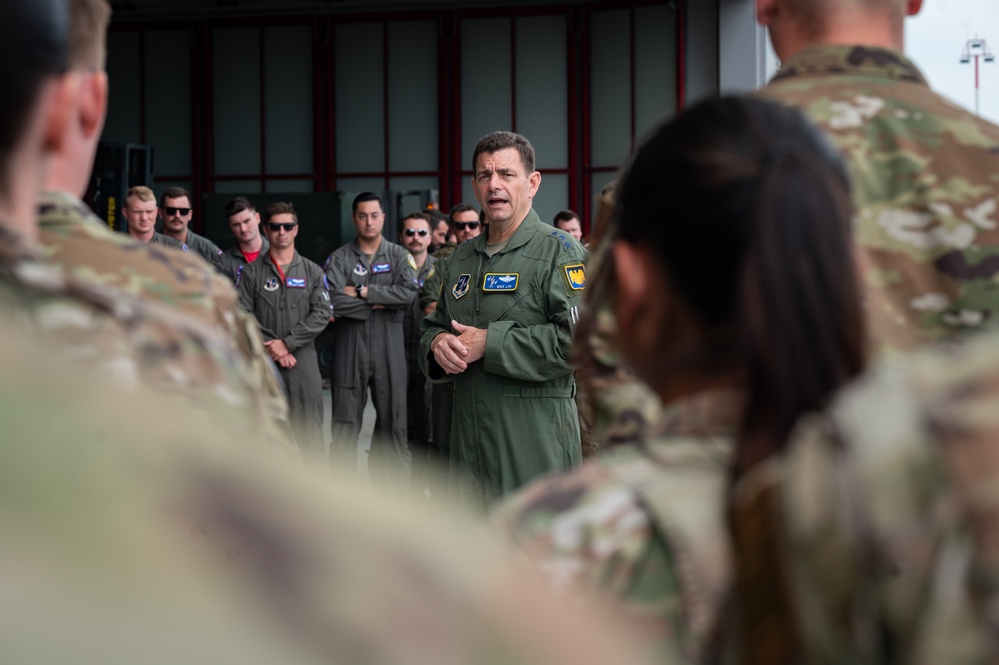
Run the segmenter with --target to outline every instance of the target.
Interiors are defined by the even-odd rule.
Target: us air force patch
[[[452,295],[457,299],[459,299],[468,293],[471,276],[470,274],[462,274],[452,289]]]
[[[391,272],[392,268],[391,263],[382,263],[378,264],[373,264],[370,271],[374,274],[379,274]]]
[[[416,263],[415,258],[411,255],[413,254],[407,254],[407,261],[410,266],[414,270],[418,270],[418,267]]]
[[[585,273],[583,263],[564,266],[565,274],[570,288],[575,291],[582,291],[585,287]]]
[[[519,273],[486,273],[483,281],[482,290],[488,292],[511,292],[516,291],[519,281]]]
[[[277,278],[272,277],[266,280],[263,287],[265,291],[272,292],[277,291],[279,287],[279,282]]]
[[[369,273],[367,269],[362,263],[358,263],[353,270],[353,274],[360,276],[365,276]]]

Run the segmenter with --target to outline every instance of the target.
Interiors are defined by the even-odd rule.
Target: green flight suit
[[[237,245],[223,252],[213,261],[213,265],[216,271],[228,278],[235,284],[240,274],[251,261],[247,261],[238,244]],[[269,243],[266,237],[262,237],[262,245],[259,251],[258,258],[266,255],[269,250]]]
[[[339,248],[327,259],[324,268],[337,318],[334,325],[333,356],[331,375],[332,410],[332,448],[345,464],[356,464],[356,448],[369,386],[377,415],[369,455],[369,473],[378,480],[402,488],[408,487],[411,469],[411,456],[408,443],[406,406],[407,370],[403,321],[418,292],[414,258],[401,246],[384,239],[370,261],[362,252],[356,240]],[[349,296],[343,293],[345,286],[368,287],[368,299]]]
[[[434,455],[444,464],[448,464],[450,459],[450,437],[454,382],[431,383],[431,431]],[[435,269],[426,279],[420,290],[419,304],[423,311],[430,303],[437,303],[443,285],[443,274],[446,269],[448,259],[456,246],[450,243],[440,249],[439,253],[447,251],[444,258],[438,258]]]
[[[334,312],[321,268],[296,252],[286,271],[281,271],[269,254],[261,256],[242,271],[237,286],[240,305],[255,316],[266,340],[282,340],[297,361],[291,369],[279,368],[288,393],[290,416],[297,443],[317,459],[324,459],[322,383],[314,341],[325,329]]]
[[[550,471],[570,469],[580,464],[581,453],[573,369],[568,360],[572,333],[585,283],[584,265],[589,253],[572,237],[543,223],[533,209],[510,238],[506,247],[490,258],[486,253],[486,234],[460,245],[444,266],[443,286],[436,310],[422,321],[421,367],[433,382],[454,381],[451,439],[450,478],[453,498],[468,507],[483,509],[493,500]],[[450,321],[488,330],[484,358],[469,365],[464,373],[446,375],[431,353],[430,344],[439,333],[453,332]]]

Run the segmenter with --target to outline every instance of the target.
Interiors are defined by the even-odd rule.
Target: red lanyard
[[[283,285],[286,281],[285,274],[280,265],[274,260],[272,255],[272,257],[270,257],[273,264],[277,270],[280,276]]]

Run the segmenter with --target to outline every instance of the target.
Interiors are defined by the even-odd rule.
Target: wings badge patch
[[[452,287],[452,294],[455,299],[459,299],[468,293],[471,276],[470,274],[463,274],[459,276],[457,283]]]

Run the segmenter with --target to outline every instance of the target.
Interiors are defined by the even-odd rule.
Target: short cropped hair
[[[352,204],[352,213],[356,213],[359,204],[364,202],[377,201],[382,212],[384,213],[385,207],[382,201],[378,195],[372,192],[362,192],[355,197]]]
[[[449,212],[448,217],[449,225],[453,225],[455,215],[464,212],[472,211],[473,212],[477,212],[473,206],[465,203],[458,203],[453,206]]]
[[[519,152],[521,161],[526,173],[529,174],[535,171],[535,150],[529,141],[521,135],[506,131],[498,131],[486,135],[478,141],[473,152],[472,161],[473,172],[476,166],[478,156],[483,153],[490,154],[509,148],[516,148]]]
[[[571,210],[562,210],[556,214],[553,221],[553,225],[557,226],[559,222],[565,221],[566,222],[575,219],[580,219],[578,214]]]
[[[69,0],[70,22],[69,67],[78,70],[103,71],[105,67],[106,52],[105,45],[107,28],[111,12],[107,0]]]
[[[433,228],[436,223],[433,216],[427,212],[421,211],[417,211],[410,213],[401,218],[403,222],[408,219],[419,219],[427,222],[429,228],[433,229]]]
[[[266,206],[264,213],[264,223],[266,223],[275,216],[281,214],[289,214],[292,216],[296,223],[298,222],[297,215],[291,202],[275,202]]]
[[[154,192],[148,187],[140,185],[138,186],[134,186],[129,189],[126,194],[126,201],[132,198],[136,198],[141,201],[145,202],[152,201],[157,201]]]
[[[161,194],[159,204],[162,208],[163,207],[167,198],[174,199],[184,197],[188,198],[189,203],[193,204],[190,192],[184,188],[178,187],[167,187]]]
[[[246,196],[238,196],[227,201],[224,207],[224,213],[227,219],[243,211],[248,210],[252,212],[257,211],[254,205]]]

